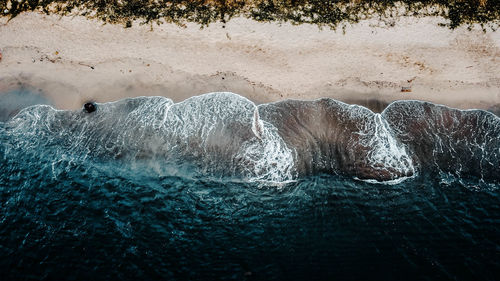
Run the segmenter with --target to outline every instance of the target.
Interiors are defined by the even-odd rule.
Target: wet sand
[[[346,102],[362,104],[378,111],[394,100],[409,99],[424,100],[459,108],[500,109],[500,32],[484,32],[479,28],[468,30],[466,26],[453,30],[438,25],[443,19],[430,17],[420,18],[399,18],[390,28],[371,19],[338,31],[306,24],[296,26],[285,23],[262,23],[243,18],[235,18],[226,23],[216,23],[202,29],[196,24],[186,24],[185,28],[174,24],[144,25],[134,22],[131,28],[108,24],[78,16],[73,17],[24,13],[8,22],[6,17],[0,18],[0,48],[3,55],[0,65],[0,94],[21,88],[40,94],[60,109],[78,109],[87,100],[103,102],[129,97],[159,95],[179,101],[192,96],[215,91],[229,91],[237,93],[259,103],[288,99],[315,99],[321,97],[329,97]],[[403,92],[403,87],[412,91]]]

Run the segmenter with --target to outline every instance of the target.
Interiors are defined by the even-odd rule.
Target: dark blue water
[[[344,173],[293,174],[294,178],[276,182],[225,167],[232,172],[223,172],[215,162],[202,160],[195,153],[181,154],[185,162],[155,147],[155,154],[126,156],[122,148],[89,144],[80,127],[67,124],[53,116],[45,119],[32,107],[28,115],[37,117],[32,123],[10,120],[0,124],[0,279],[7,280],[232,280],[498,280],[500,268],[500,186],[496,181],[474,176],[459,176],[455,173],[443,170],[429,171],[419,167],[415,158],[416,174],[396,184],[366,182]],[[136,139],[157,140],[144,130],[136,133]],[[92,152],[103,147],[108,147],[114,154]],[[132,147],[119,136],[114,141]],[[227,159],[221,159],[221,165],[227,165]]]

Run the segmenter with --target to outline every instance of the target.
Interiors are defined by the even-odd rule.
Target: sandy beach
[[[111,101],[127,97],[159,95],[180,101],[192,96],[215,91],[228,91],[240,94],[258,103],[289,99],[312,99],[328,97],[350,103],[357,103],[378,110],[391,101],[405,99],[424,100],[459,108],[474,108],[498,110],[500,102],[500,32],[483,31],[479,28],[468,30],[466,26],[453,30],[437,25],[444,20],[436,17],[412,18],[399,18],[388,27],[373,20],[359,23],[336,31],[307,24],[263,23],[244,18],[235,18],[226,23],[214,23],[202,29],[196,24],[188,23],[183,27],[174,24],[142,25],[135,21],[131,28],[90,20],[80,16],[69,17],[28,12],[23,13],[9,21],[7,17],[0,18],[0,49],[3,55],[0,64],[0,94],[21,88],[31,90],[49,99],[54,106],[63,109],[78,109],[87,100],[102,102]],[[411,92],[402,92],[403,87]]]

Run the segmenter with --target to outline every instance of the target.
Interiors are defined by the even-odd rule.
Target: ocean
[[[97,104],[95,112],[57,110],[48,105],[32,105],[3,118],[0,127],[0,280],[402,280],[499,280],[500,274],[500,117],[481,110],[459,110],[420,101],[399,101],[391,104],[381,113],[329,99],[310,101],[291,100],[259,105],[233,93],[210,93],[176,103],[166,97],[142,97]]]

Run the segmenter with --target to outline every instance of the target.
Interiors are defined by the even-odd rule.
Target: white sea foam
[[[302,126],[289,128],[289,124],[277,122],[281,115],[266,119],[263,109],[247,99],[236,94],[220,92],[191,98],[179,103],[163,97],[142,97],[101,104],[97,104],[97,111],[89,114],[82,111],[63,111],[44,105],[33,106],[25,109],[4,124],[3,130],[13,141],[5,145],[5,155],[20,150],[35,156],[39,153],[55,153],[53,167],[88,159],[123,159],[127,164],[150,162],[154,170],[160,171],[162,165],[187,170],[193,168],[202,175],[227,177],[267,183],[282,183],[296,179],[300,174],[298,162],[304,161],[310,170],[315,171],[314,165],[324,165],[317,170],[335,173],[339,172],[361,177],[367,182],[376,182],[369,177],[390,179],[381,183],[391,184],[398,183],[416,174],[423,166],[422,161],[435,166],[434,170],[453,173],[458,176],[472,173],[485,180],[496,177],[500,152],[498,147],[500,119],[484,112],[465,112],[467,119],[452,115],[463,113],[449,112],[444,114],[438,106],[414,102],[400,102],[394,110],[378,114],[360,106],[351,106],[331,100],[327,102],[341,105],[328,108],[338,120],[332,120],[334,125],[340,119],[346,125],[330,132],[333,137],[326,138],[320,126],[316,133],[323,137],[320,143],[313,142],[310,160],[307,155],[298,155],[296,146],[309,145],[308,140],[296,139],[288,144],[283,138],[289,130],[303,130]],[[414,137],[401,116],[408,110],[433,117],[414,121],[420,122]],[[321,162],[324,155],[330,155],[335,161],[338,146],[346,153],[338,164],[329,166]],[[433,159],[417,159],[421,153],[428,153]],[[334,134],[346,134],[347,138],[337,138]],[[426,144],[426,149],[419,151],[420,144]],[[430,139],[421,139],[420,135],[428,136]],[[471,132],[479,132],[471,136]],[[260,112],[265,118],[261,119]]]
[[[191,98],[183,102],[175,104],[170,109],[164,125],[170,138],[184,143],[186,147],[198,146],[199,150],[193,153],[207,161],[213,158],[213,164],[225,163],[229,167],[219,167],[220,169],[229,170],[236,174],[240,174],[251,181],[258,181],[281,182],[293,179],[293,160],[292,153],[281,138],[272,124],[260,120],[256,105],[247,99],[232,93],[219,92],[207,94]],[[223,156],[226,161],[222,161]]]
[[[372,148],[368,154],[368,159],[372,166],[377,168],[397,171],[402,174],[406,174],[413,175],[415,172],[415,168],[412,160],[408,153],[406,148],[404,145],[397,141],[393,133],[386,120],[382,118],[380,114],[373,114],[373,122],[369,123],[370,128],[366,128],[373,133],[369,138],[365,139],[365,145]]]
[[[412,176],[416,174],[416,168],[406,146],[397,140],[391,128],[385,119],[378,113],[374,113],[363,107],[354,105],[349,107],[349,114],[354,117],[364,119],[365,122],[359,122],[359,124],[364,124],[356,134],[360,137],[356,141],[368,149],[367,157],[366,161],[373,169],[390,173],[395,176],[391,180],[380,182],[368,179],[369,182],[385,183],[390,184],[400,183],[409,177],[399,175],[407,175]]]

